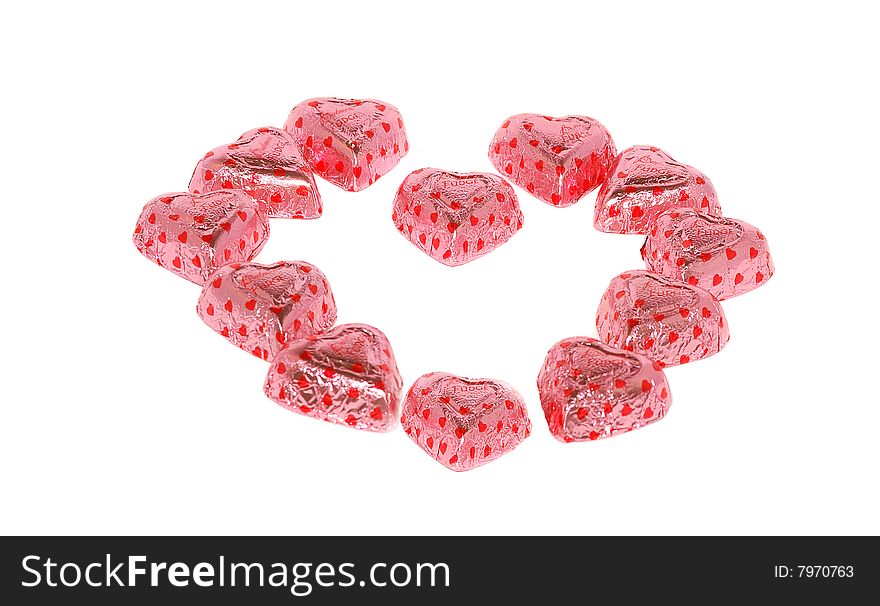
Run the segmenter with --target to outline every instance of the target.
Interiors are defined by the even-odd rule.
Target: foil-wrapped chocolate
[[[283,261],[270,265],[233,263],[217,270],[204,285],[197,306],[197,313],[205,323],[232,343],[260,358],[268,361],[290,342],[322,333],[332,327],[336,320],[336,305],[325,275],[313,265],[302,261]]]
[[[362,324],[345,324],[333,328],[323,334],[294,342],[280,352],[273,360],[263,388],[268,397],[289,410],[330,422],[364,430],[380,432],[393,428],[397,419],[402,388],[402,380],[390,345],[385,335],[376,328]]]
[[[693,167],[678,162],[661,149],[651,146],[633,146],[622,151],[610,169],[608,177],[597,194],[594,218],[594,228],[604,232],[635,234],[647,234],[649,221],[664,211],[674,207],[692,207],[712,216],[721,216],[721,211],[713,185],[705,175]]]
[[[531,434],[531,425],[522,396],[508,384],[490,379],[473,379],[434,371],[419,377],[410,388],[405,399],[401,424],[408,436],[430,456],[448,468],[457,471],[466,471],[494,460],[512,450]]]
[[[311,169],[304,160],[293,138],[285,130],[269,127],[263,127],[245,132],[236,142],[218,147],[208,152],[196,166],[190,181],[189,190],[194,193],[227,190],[241,190],[265,205],[269,217],[309,219],[320,217],[322,213],[322,204]]]
[[[618,349],[589,337],[570,337],[557,343],[549,350],[537,379],[538,389],[542,406],[550,431],[555,438],[565,442],[594,440],[609,437],[643,427],[664,417],[671,403],[671,392],[661,366],[643,355]]]
[[[508,240],[522,227],[522,215],[514,189],[498,176],[487,173],[459,173],[433,168],[423,168],[413,172],[404,179],[395,196],[392,218],[398,230],[418,248],[437,261],[450,266],[461,265],[490,252]]]
[[[649,270],[670,278],[703,288],[722,300],[748,292],[766,283],[776,270],[764,235],[754,226],[739,220],[707,215],[690,208],[675,208],[661,214],[652,221],[649,233],[642,248],[642,256]]]
[[[227,263],[248,261],[255,257],[266,243],[269,233],[268,219],[256,201],[239,191],[223,191],[204,194],[170,193],[156,197],[146,204],[137,222],[133,236],[133,244],[145,257],[177,275],[200,285],[204,284],[213,271]]]
[[[395,167],[409,149],[405,128],[400,112],[394,106],[382,101],[367,99],[314,98],[302,102],[293,108],[284,127],[293,137],[302,150],[303,156],[317,175],[350,192],[364,189]]]
[[[560,207],[570,206],[602,183],[616,155],[615,145],[607,129],[597,120],[584,116],[567,116],[559,118],[536,114],[521,114],[509,117],[497,131],[490,145],[489,158],[498,171],[519,186],[546,203]]]
[[[638,270],[623,273],[613,279],[602,297],[597,313],[596,322],[600,338],[606,343],[625,350],[642,354],[664,366],[682,364],[711,356],[721,350],[729,339],[729,330],[721,305],[712,294],[698,287],[669,279],[655,273]]]

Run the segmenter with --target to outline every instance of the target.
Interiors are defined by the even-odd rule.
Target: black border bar
[[[0,597],[7,604],[115,604],[198,604],[207,599],[212,604],[332,604],[363,603],[400,604],[469,604],[478,603],[545,604],[552,600],[579,600],[609,599],[624,603],[652,597],[677,603],[728,603],[732,600],[800,600],[803,604],[834,599],[834,603],[856,603],[880,591],[880,541],[873,537],[261,537],[15,537],[3,539]],[[91,579],[102,587],[89,587],[84,580],[74,587],[48,587],[44,573],[37,587],[23,587],[23,583],[36,581],[33,573],[24,569],[23,560],[29,556],[28,566],[42,572],[48,557],[56,564],[53,581],[58,582],[58,566],[69,563],[66,579],[70,582],[90,564],[95,564]],[[137,576],[135,587],[104,586],[108,553],[113,566],[124,562],[116,577],[126,580],[128,556],[144,556],[145,574]],[[237,586],[229,586],[229,565],[261,563],[265,579],[262,587],[256,582],[257,568],[250,586],[244,586],[240,567]],[[176,570],[189,569],[189,575],[176,574],[176,581],[189,580],[185,587],[171,585],[163,567],[157,573],[157,586],[150,586],[150,565],[182,563]],[[201,562],[213,565],[213,576],[200,575],[202,583],[213,582],[211,586],[197,586],[191,572]],[[267,575],[287,569],[285,586],[270,587]],[[446,564],[449,583],[446,587],[443,567],[436,567],[433,587],[425,564]],[[389,582],[392,565],[397,582],[405,581],[409,572],[410,584],[398,587]],[[300,594],[310,585],[307,596],[291,594],[295,571]],[[416,585],[415,571],[425,572],[421,586]],[[225,567],[224,587],[219,584],[220,567]],[[386,586],[373,586],[373,577]]]

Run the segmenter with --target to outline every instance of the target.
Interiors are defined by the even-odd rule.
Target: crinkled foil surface
[[[514,189],[497,175],[485,173],[461,173],[432,168],[424,168],[413,172],[404,179],[395,196],[392,218],[398,230],[420,250],[441,263],[451,266],[461,265],[489,253],[512,237],[522,226],[523,218]]]

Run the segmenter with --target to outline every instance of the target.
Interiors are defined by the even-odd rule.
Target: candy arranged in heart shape
[[[387,431],[396,424],[402,388],[402,382],[391,347],[385,335],[376,328],[362,324],[347,324],[332,328],[328,332],[292,343],[274,358],[266,379],[264,390],[268,397],[288,409],[315,418],[369,431]]]
[[[617,349],[590,337],[571,337],[557,343],[549,350],[537,380],[538,389],[543,410],[551,433],[559,440],[566,442],[592,440],[608,437],[642,427],[664,417],[671,403],[671,393],[661,366],[643,355]]]
[[[203,285],[215,269],[227,263],[248,261],[257,255],[269,236],[269,226],[267,217],[256,201],[241,192],[225,191],[203,194],[171,193],[156,197],[146,204],[137,222],[133,236],[133,244],[146,257],[172,272],[199,285]]]
[[[518,114],[507,119],[495,134],[489,149],[489,158],[498,171],[516,184],[541,200],[558,207],[570,206],[602,183],[616,155],[615,145],[606,128],[598,121],[585,116],[567,116],[558,118],[536,114]]]
[[[294,106],[283,129],[266,127],[249,130],[233,143],[212,149],[196,166],[187,192],[153,198],[144,208],[134,232],[133,243],[144,256],[202,287],[196,311],[205,323],[236,346],[271,363],[263,386],[267,397],[293,412],[358,429],[380,433],[394,428],[398,413],[405,433],[435,460],[454,471],[467,471],[509,453],[530,435],[531,424],[522,395],[505,382],[433,372],[416,379],[401,406],[402,380],[388,339],[380,330],[366,324],[335,325],[337,310],[327,279],[315,266],[298,260],[265,265],[250,262],[269,238],[268,217],[318,218],[323,210],[312,172],[349,191],[365,189],[397,165],[409,147],[400,111],[383,101],[315,97]],[[648,234],[641,252],[649,271],[632,270],[614,278],[600,301],[595,320],[601,339],[569,337],[550,348],[537,378],[539,397],[552,436],[563,442],[596,440],[641,428],[666,416],[672,396],[662,368],[711,356],[722,349],[730,337],[720,300],[757,288],[775,273],[765,236],[750,224],[722,217],[713,185],[702,172],[674,160],[658,147],[632,146],[619,154],[604,125],[589,117],[518,114],[507,119],[494,135],[488,157],[503,176],[425,168],[410,173],[397,190],[391,215],[397,229],[423,252],[447,266],[458,266],[484,255],[506,242],[523,226],[517,195],[504,176],[550,205],[568,207],[599,186],[593,223],[599,231]]]
[[[204,322],[235,345],[265,360],[271,359],[289,342],[322,333],[332,327],[336,319],[336,307],[332,292],[324,274],[313,265],[300,261],[285,261],[269,265],[236,263],[222,267],[211,276],[204,286],[197,307],[197,312]]]
[[[720,304],[712,294],[700,288],[672,280],[651,272],[636,270],[621,274],[613,279],[601,299],[596,318],[596,322],[600,338],[608,344],[633,352],[641,353],[663,366],[681,364],[711,356],[721,350],[730,338],[725,316]]]
[[[293,137],[300,147],[304,158],[318,175],[341,188],[351,191],[358,191],[366,188],[392,169],[408,151],[409,146],[403,121],[397,108],[382,101],[367,99],[314,98],[296,105],[292,110],[284,127]]]
[[[704,288],[721,301],[745,293],[764,284],[774,274],[774,266],[765,237],[756,227],[738,220],[707,215],[688,208],[677,208],[660,214],[652,223],[650,231],[642,248],[642,255],[648,269],[666,277]]]
[[[415,171],[406,177],[397,192],[394,203],[392,218],[398,230],[418,248],[436,260],[448,266],[461,265],[490,252],[505,242],[521,228],[523,219],[514,189],[498,176],[486,173],[459,173],[433,168],[424,168]]]
[[[264,204],[270,217],[309,219],[320,217],[322,212],[322,203],[310,168],[304,160],[293,138],[284,130],[268,127],[247,131],[236,142],[218,147],[207,153],[197,165],[190,180],[189,190],[195,193],[233,189],[245,191],[250,196]]]
[[[604,232],[647,234],[649,221],[666,210],[676,207],[692,207],[710,215],[719,216],[721,211],[713,185],[705,175],[693,167],[677,162],[661,149],[650,146],[635,146],[622,151],[611,168],[608,176],[597,195],[594,219],[595,228]]]
[[[434,371],[419,377],[409,389],[404,403],[401,424],[409,437],[435,460],[455,471],[466,471],[487,463],[511,451],[530,434],[531,425],[522,396],[514,389],[505,383],[488,379],[472,379]]]

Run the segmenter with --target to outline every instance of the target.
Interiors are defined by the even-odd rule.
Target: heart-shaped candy
[[[245,132],[236,142],[218,147],[208,152],[196,167],[190,181],[189,190],[196,193],[229,189],[242,190],[258,201],[264,204],[270,217],[309,219],[320,217],[322,212],[321,200],[310,168],[305,162],[293,138],[282,129],[264,127]]]
[[[300,261],[285,261],[269,265],[236,263],[222,267],[211,276],[204,286],[197,307],[197,312],[204,322],[235,345],[265,360],[271,359],[289,342],[322,333],[332,327],[336,319],[336,308],[332,292],[324,274],[313,265]]]
[[[434,371],[419,377],[407,392],[400,423],[409,437],[435,460],[455,471],[466,471],[487,463],[511,451],[530,435],[531,425],[522,396],[514,389],[505,383],[488,379],[472,379]]]
[[[647,234],[650,220],[666,210],[675,207],[692,207],[710,215],[721,216],[721,211],[713,185],[704,174],[690,166],[677,162],[661,149],[650,146],[635,146],[622,151],[614,163],[597,196],[594,219],[594,225],[599,231],[616,233]]]
[[[250,261],[261,250],[269,235],[269,224],[265,214],[256,201],[239,191],[225,191],[203,194],[171,193],[156,197],[146,204],[137,222],[133,237],[134,246],[146,257],[172,272],[197,284],[204,284],[213,271],[226,263]]]
[[[396,424],[402,388],[402,382],[391,347],[385,335],[376,328],[362,324],[348,324],[338,326],[321,335],[297,341],[281,351],[274,359],[267,376],[264,388],[268,397],[288,409],[308,416],[368,431],[387,431]]]
[[[377,179],[391,170],[408,151],[408,142],[402,117],[396,107],[384,102],[370,99],[315,98],[300,103],[293,108],[284,127],[294,138],[302,151],[304,157],[316,174],[342,188],[351,191],[361,190],[373,184]]]
[[[642,427],[663,418],[671,403],[671,393],[661,366],[642,355],[621,350],[589,337],[572,337],[556,343],[548,352],[537,381],[541,403],[551,432],[558,439],[565,442],[592,440],[608,437]]]
[[[722,300],[742,294],[763,285],[774,274],[774,266],[765,237],[756,227],[738,220],[707,215],[688,208],[676,208],[661,214],[654,220],[642,249],[642,255],[648,269],[669,278],[703,288]]]
[[[668,279],[656,273],[637,270],[621,274],[613,279],[602,298],[597,312],[596,323],[600,338],[609,344],[631,352],[642,353],[662,366],[682,364],[711,356],[721,350],[730,338],[727,323],[720,303],[712,294],[698,287]]]
[[[567,116],[559,118],[535,114],[521,114],[509,117],[495,134],[489,149],[489,158],[499,172],[536,197],[552,205],[560,207],[570,206],[602,183],[616,155],[615,145],[606,128],[598,121],[585,116]]]
[[[486,173],[458,173],[432,168],[422,168],[408,175],[399,188],[395,198],[392,218],[398,230],[418,248],[436,260],[448,266],[462,265],[493,250],[505,242],[521,228],[523,219],[514,189],[498,176]]]

